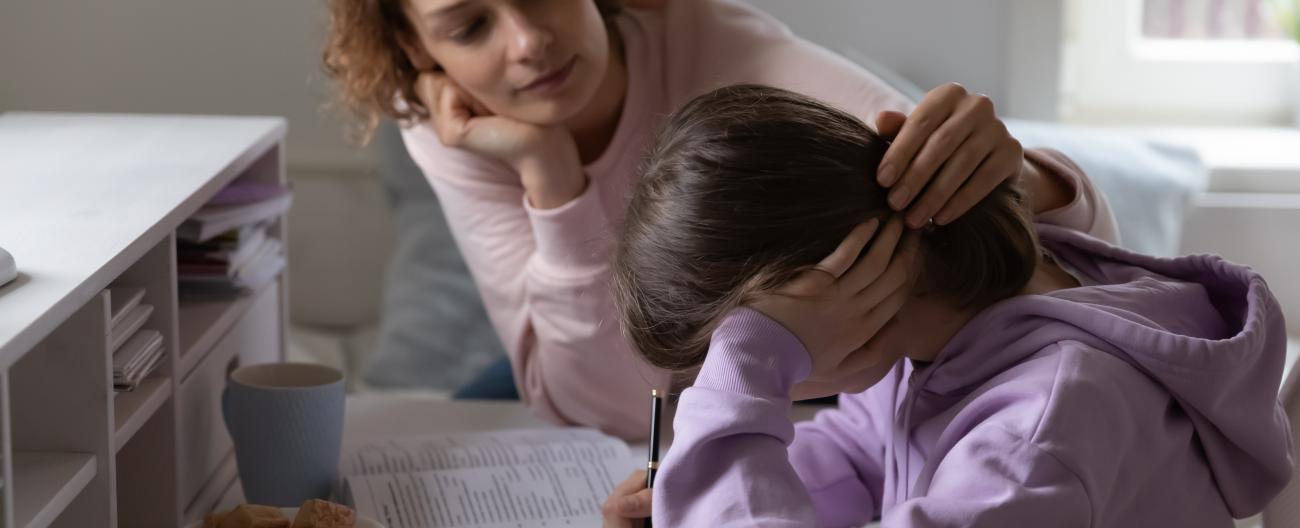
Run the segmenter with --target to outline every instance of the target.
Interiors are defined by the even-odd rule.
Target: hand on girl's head
[[[939,225],[947,224],[968,211],[1006,179],[1018,176],[1024,164],[1023,148],[997,116],[991,100],[983,95],[970,93],[958,84],[950,83],[931,90],[908,117],[898,112],[882,112],[877,118],[878,133],[893,140],[880,165],[878,180],[881,185],[892,188],[889,197],[890,206],[899,211],[905,211],[909,227],[919,228],[932,218]]]
[[[749,305],[779,323],[797,337],[810,354],[812,366],[806,387],[844,384],[844,373],[857,373],[878,368],[882,362],[893,363],[884,352],[868,346],[868,342],[893,318],[907,299],[915,235],[905,234],[902,220],[894,216],[882,227],[876,218],[854,228],[838,247],[820,263],[798,275],[788,283],[775,291],[760,297]],[[863,252],[870,241],[870,248]]]

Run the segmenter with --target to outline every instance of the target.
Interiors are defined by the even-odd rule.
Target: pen
[[[647,489],[652,489],[656,473],[659,463],[659,435],[662,400],[659,393],[656,389],[652,389],[651,394],[652,404],[650,424],[649,451],[649,456],[647,466]],[[652,528],[652,520],[648,517],[643,525],[647,528]]]

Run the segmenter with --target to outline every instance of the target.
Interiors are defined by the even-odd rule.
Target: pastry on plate
[[[291,528],[290,520],[277,508],[266,506],[244,504],[236,507],[227,513],[215,513],[206,515],[203,526],[207,528]]]
[[[226,513],[214,513],[206,514],[201,528],[358,528],[358,523],[363,527],[380,526],[372,520],[359,523],[358,516],[355,510],[343,505],[319,499],[306,500],[298,509],[243,504]],[[198,528],[198,523],[190,528]]]
[[[347,506],[318,499],[312,499],[304,502],[298,510],[291,528],[354,528],[357,520],[356,512]]]

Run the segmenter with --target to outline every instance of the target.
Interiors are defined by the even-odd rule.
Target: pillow
[[[504,356],[504,350],[488,318],[476,287],[447,226],[444,214],[428,182],[407,153],[396,125],[386,122],[378,132],[376,139],[381,177],[393,211],[396,241],[385,282],[376,350],[364,361],[363,378],[367,385],[380,388],[419,387],[448,391],[458,388],[490,364]]]
[[[1107,197],[1118,222],[1121,245],[1138,252],[1159,256],[1173,256],[1178,253],[1184,216],[1195,195],[1207,188],[1208,172],[1195,150],[1187,146],[1145,140],[1133,135],[1095,129],[1044,122],[1008,119],[1006,123],[1011,132],[1026,148],[1049,147],[1063,152],[1082,168],[1099,191]]]

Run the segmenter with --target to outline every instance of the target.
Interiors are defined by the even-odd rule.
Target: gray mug
[[[246,499],[250,503],[281,507],[295,507],[310,498],[328,499],[333,485],[337,482],[345,403],[344,375],[336,369],[322,365],[306,363],[271,363],[243,367],[233,371],[222,397],[223,414],[227,428],[234,442],[237,465]]]

